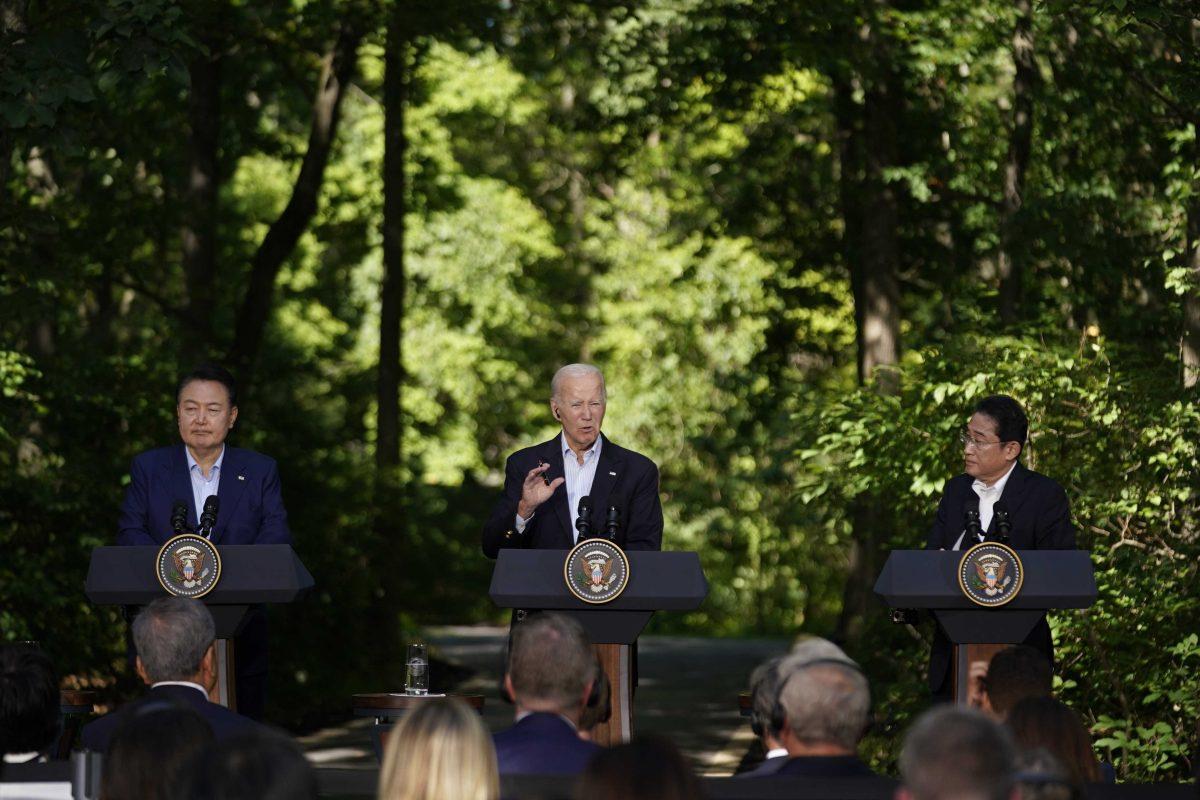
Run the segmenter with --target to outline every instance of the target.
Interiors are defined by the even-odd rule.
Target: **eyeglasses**
[[[967,430],[963,428],[958,435],[958,439],[964,448],[972,448],[979,450],[992,445],[998,445],[1004,443],[1000,441],[991,442],[979,440],[971,436]]]

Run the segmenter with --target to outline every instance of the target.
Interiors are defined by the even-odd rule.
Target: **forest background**
[[[309,599],[274,614],[272,700],[277,720],[345,710],[348,694],[398,682],[398,646],[424,624],[502,620],[485,596],[490,564],[479,552],[479,526],[496,494],[506,454],[554,432],[546,405],[550,374],[562,362],[596,361],[609,377],[608,434],[661,464],[667,548],[701,552],[712,591],[701,611],[657,617],[651,630],[720,636],[817,634],[835,637],[865,664],[878,699],[870,756],[888,769],[899,733],[923,704],[924,642],[888,621],[869,589],[888,549],[922,546],[943,481],[962,469],[955,435],[979,395],[1006,391],[1026,405],[1033,427],[1025,462],[1068,487],[1081,546],[1092,551],[1101,593],[1093,609],[1054,615],[1062,696],[1082,713],[1122,779],[1179,780],[1193,769],[1200,712],[1197,573],[1200,416],[1200,14],[1183,0],[844,0],[816,3],[764,0],[519,1],[5,0],[0,14],[0,639],[39,639],[76,684],[109,687],[124,667],[117,611],[89,606],[80,590],[91,547],[109,543],[132,455],[175,440],[172,394],[178,372],[203,358],[227,361],[243,381],[235,442],[278,458],[297,550],[319,582]]]

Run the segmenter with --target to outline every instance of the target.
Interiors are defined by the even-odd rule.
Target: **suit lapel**
[[[603,534],[607,514],[608,502],[612,490],[622,475],[624,464],[623,449],[615,445],[605,436],[603,443],[598,464],[590,492],[593,510],[592,517],[593,532],[598,535]],[[622,519],[622,527],[626,520]]]
[[[218,482],[218,493],[219,503],[217,519],[211,538],[214,543],[219,542],[223,537],[229,521],[233,516],[245,490],[246,482],[240,451],[226,445]]]
[[[559,522],[559,546],[568,549],[573,546],[573,532],[572,517],[568,504],[568,497],[565,481],[557,488],[549,501]],[[562,440],[561,434],[553,439],[543,444],[541,448],[540,457],[551,466],[545,474],[552,483],[556,478],[565,477],[563,454],[561,448]]]
[[[190,511],[188,522],[189,526],[196,526],[198,519],[198,511],[195,506],[194,494],[191,482],[186,451],[186,445],[180,444],[163,465],[167,483],[171,491],[171,507],[177,501],[185,502]],[[168,538],[175,535],[173,531],[166,531]]]

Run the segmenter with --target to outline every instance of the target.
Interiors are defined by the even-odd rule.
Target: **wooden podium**
[[[1017,550],[1024,569],[1024,583],[1018,595],[1006,605],[996,608],[981,607],[967,598],[959,587],[957,573],[963,551],[915,550],[891,552],[873,589],[892,608],[929,611],[954,647],[952,669],[955,703],[966,703],[971,661],[989,660],[994,652],[1008,645],[1023,642],[1045,613],[1053,609],[1088,608],[1095,602],[1097,590],[1089,552],[1077,550]]]
[[[707,595],[708,587],[697,553],[691,552],[628,551],[630,580],[622,595],[600,606],[580,601],[568,591],[563,574],[567,550],[515,549],[508,548],[500,550],[493,573],[489,595],[496,605],[503,608],[559,611],[571,615],[581,623],[593,641],[611,686],[612,716],[608,724],[597,728],[595,739],[601,746],[629,740],[632,732],[632,708],[633,680],[630,648],[655,612],[660,610],[685,611],[698,608]]]
[[[313,578],[289,545],[269,545],[231,545],[218,547],[222,565],[221,576],[215,588],[201,599],[211,612],[215,622],[218,677],[216,702],[236,711],[234,638],[240,631],[251,608],[259,604],[294,602],[314,586]],[[97,605],[145,606],[158,597],[168,596],[156,576],[158,546],[106,546],[93,549],[85,586],[85,595]]]

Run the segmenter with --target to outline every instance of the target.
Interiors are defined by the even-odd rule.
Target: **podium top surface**
[[[222,567],[220,580],[215,588],[201,599],[208,605],[233,605],[293,602],[314,586],[313,578],[290,546],[281,544],[218,546]],[[106,546],[93,549],[85,586],[85,595],[94,603],[102,605],[144,605],[167,594],[157,580],[156,559],[160,548],[155,546]]]
[[[904,550],[891,553],[873,589],[890,607],[937,609],[982,609],[963,595],[958,583],[957,569],[963,555],[963,551]],[[1096,599],[1097,590],[1089,552],[1077,550],[1018,550],[1024,570],[1024,583],[1017,597],[1001,609],[1024,610],[1090,607]]]
[[[564,577],[564,563],[569,550],[527,549],[508,548],[500,550],[488,594],[497,606],[505,608],[526,608],[552,610],[643,611],[672,610],[692,610],[699,607],[707,595],[708,587],[697,552],[626,551],[630,566],[630,582],[620,596],[608,603],[592,605],[577,599],[568,591]]]

